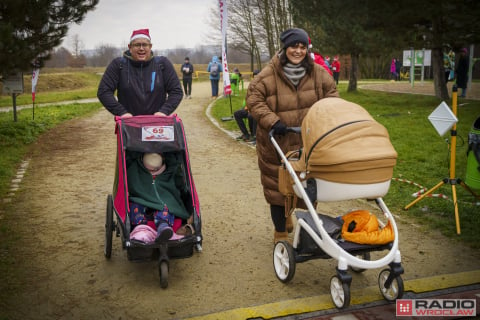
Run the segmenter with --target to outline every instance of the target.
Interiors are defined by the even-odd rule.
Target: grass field
[[[415,199],[412,194],[419,191],[420,186],[430,189],[449,175],[449,151],[451,139],[449,133],[440,138],[427,118],[440,102],[436,97],[362,90],[352,93],[346,92],[347,83],[340,83],[339,88],[342,98],[359,104],[369,111],[374,118],[388,129],[392,142],[399,155],[389,193],[385,198],[392,212],[406,218],[412,219],[428,228],[437,229],[453,239],[467,243],[473,247],[480,248],[477,236],[480,229],[480,209],[479,202],[461,187],[457,185],[458,204],[462,235],[456,235],[452,189],[448,183],[435,192],[436,197],[427,197],[408,210],[404,210],[405,206]],[[16,171],[19,164],[28,152],[29,145],[36,141],[39,135],[52,128],[61,122],[76,117],[87,116],[102,107],[99,103],[44,107],[39,115],[32,120],[32,110],[18,112],[18,122],[13,122],[12,112],[0,112],[0,198],[4,198],[8,191],[10,182]],[[59,72],[46,71],[41,73],[37,91],[37,103],[54,102],[87,98],[94,98],[103,69],[89,69],[80,71],[72,70]],[[467,100],[458,110],[456,157],[456,178],[465,179],[468,135],[476,118],[480,116],[480,101]],[[238,130],[234,121],[221,122],[220,118],[231,115],[230,99],[218,99],[212,111],[214,117],[228,130]],[[17,105],[31,104],[31,97],[28,93],[17,97]],[[243,96],[233,96],[231,100],[235,111],[242,104]],[[0,106],[11,106],[12,97],[3,95],[0,99]],[[31,91],[25,78],[25,92]],[[440,197],[440,193],[448,198]]]

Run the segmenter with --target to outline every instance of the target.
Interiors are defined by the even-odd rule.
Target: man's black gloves
[[[277,121],[272,127],[273,131],[274,134],[279,135],[285,135],[287,132],[287,126],[283,123],[281,121]]]

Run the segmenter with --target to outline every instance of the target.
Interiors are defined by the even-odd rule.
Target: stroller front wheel
[[[334,275],[331,279],[330,283],[331,297],[334,304],[337,308],[342,309],[350,305],[350,287],[349,283],[345,282],[342,282],[339,277],[335,276]]]
[[[380,290],[384,298],[388,301],[392,302],[399,298],[403,297],[404,288],[403,279],[398,275],[389,281],[389,279],[391,276],[391,269],[385,269],[380,272],[378,279],[378,282]],[[388,281],[390,283],[388,286]]]
[[[164,260],[162,260],[159,264],[159,269],[160,283],[161,287],[165,289],[166,288],[168,287],[168,277],[169,269],[168,262]]]
[[[275,271],[277,277],[281,282],[286,283],[290,281],[294,277],[295,271],[295,259],[293,247],[286,241],[280,241],[275,244],[273,255],[273,263]]]

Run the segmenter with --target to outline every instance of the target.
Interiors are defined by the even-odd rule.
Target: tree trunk
[[[359,54],[357,53],[352,53],[351,56],[351,66],[349,82],[347,91],[349,92],[358,90],[357,89],[357,76],[358,66]]]
[[[443,53],[441,48],[436,48],[432,50],[432,66],[433,70],[434,82],[435,96],[443,100],[450,100],[449,96],[445,78],[445,71],[443,63]]]

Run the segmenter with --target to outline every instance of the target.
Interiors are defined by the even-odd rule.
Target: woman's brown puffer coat
[[[333,77],[320,65],[315,64],[311,73],[304,76],[296,88],[285,75],[277,54],[269,63],[251,82],[248,88],[246,100],[247,108],[257,122],[256,141],[256,147],[261,178],[265,198],[268,204],[284,206],[284,197],[278,190],[278,170],[280,163],[280,158],[270,140],[268,134],[274,124],[279,120],[289,127],[300,127],[303,119],[310,107],[317,101],[326,97],[339,97]],[[294,150],[298,150],[301,146],[301,136],[294,133],[288,133],[284,136],[274,136],[284,153]]]

